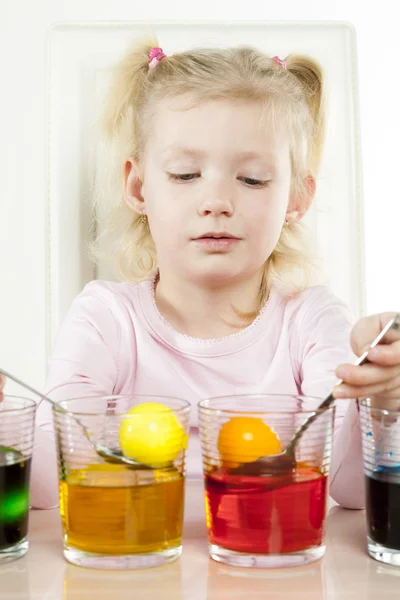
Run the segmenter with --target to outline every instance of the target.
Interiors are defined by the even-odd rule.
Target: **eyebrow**
[[[164,149],[161,153],[161,158],[170,158],[174,156],[187,156],[193,158],[200,158],[204,157],[206,153],[200,150],[183,146],[171,146]],[[264,155],[254,151],[243,151],[234,155],[234,158],[240,161],[251,160],[257,159],[262,161],[267,160],[277,161],[277,157],[273,154],[268,152]]]
[[[181,156],[198,157],[202,157],[205,153],[199,150],[183,146],[170,146],[166,148],[161,152],[161,158],[169,158],[175,155]]]

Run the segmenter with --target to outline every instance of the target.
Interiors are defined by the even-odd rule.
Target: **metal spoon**
[[[335,400],[332,392],[319,406],[316,411],[309,417],[306,420],[291,439],[286,447],[282,452],[278,454],[261,457],[254,461],[248,463],[244,463],[238,467],[230,470],[230,474],[245,475],[284,475],[293,470],[296,465],[295,453],[298,443],[305,432],[321,413],[325,411],[332,405]],[[371,344],[369,348],[359,357],[355,364],[357,366],[362,365],[369,362],[367,358],[368,352],[378,344],[389,330],[400,330],[400,312],[390,320]],[[344,382],[340,379],[335,387]]]
[[[138,462],[125,456],[120,452],[117,452],[101,444],[97,443],[93,440],[93,435],[79,419],[72,413],[63,408],[56,402],[8,372],[0,368],[0,373],[4,374],[6,378],[10,379],[51,404],[58,408],[56,409],[67,413],[72,417],[82,430],[86,438],[99,456],[103,458],[107,462],[111,463],[124,464],[143,470],[154,470],[155,467]]]

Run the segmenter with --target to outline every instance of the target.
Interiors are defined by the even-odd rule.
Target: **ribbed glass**
[[[325,517],[328,490],[327,486],[333,431],[334,407],[321,413],[304,434],[296,450],[296,468],[285,473],[277,473],[245,471],[246,464],[264,455],[277,453],[276,435],[283,449],[306,419],[312,415],[322,400],[308,397],[285,395],[250,395],[208,399],[199,403],[199,420],[205,482],[206,514],[211,558],[231,565],[268,567],[287,566],[306,563],[321,557],[324,553]],[[246,444],[254,428],[254,436],[260,436],[259,445]],[[262,424],[272,429],[272,438],[268,447],[261,438],[271,439]],[[248,418],[258,420],[256,425]]]
[[[29,490],[32,453],[33,449],[36,403],[32,400],[26,398],[6,396],[0,403],[0,563],[18,558],[24,555],[28,549],[28,540]]]
[[[360,410],[364,467],[366,490],[366,509],[368,533],[367,541],[369,554],[377,560],[400,567],[400,401],[374,401],[368,398],[360,401]]]
[[[71,563],[98,568],[136,568],[159,565],[172,560],[181,554],[186,449],[182,445],[187,440],[190,406],[186,401],[172,398],[150,396],[105,396],[72,399],[61,402],[53,411],[57,435],[60,487],[60,504],[64,535],[64,555]],[[142,414],[126,414],[132,407],[148,402],[162,404],[168,412],[148,412],[145,421],[158,429],[155,436],[149,433],[156,444],[167,428],[172,424],[168,431],[168,460],[150,470],[141,470],[129,465],[108,463],[96,452],[77,420],[87,428],[93,441],[116,452],[121,452],[120,429],[123,422],[133,424],[131,436],[137,433],[143,446]],[[129,456],[134,460],[143,461],[136,456]],[[164,457],[163,450],[156,455]]]

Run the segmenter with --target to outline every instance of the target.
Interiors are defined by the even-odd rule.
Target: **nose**
[[[232,216],[234,209],[232,194],[228,185],[212,185],[214,186],[209,186],[207,190],[204,190],[204,197],[200,202],[198,208],[198,212],[200,216],[211,216],[218,217],[222,215],[227,216]]]

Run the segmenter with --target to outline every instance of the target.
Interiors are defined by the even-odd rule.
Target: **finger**
[[[399,340],[387,345],[383,345],[381,344],[370,350],[368,354],[368,358],[371,362],[379,364],[388,366],[393,365],[400,365],[400,340]]]
[[[364,352],[387,324],[397,313],[393,312],[387,312],[367,316],[359,320],[354,326],[351,332],[351,345],[354,352],[358,357]],[[399,331],[389,331],[384,337],[384,343],[390,343],[399,339]]]
[[[333,393],[334,397],[339,398],[359,398],[375,396],[384,396],[387,398],[400,398],[400,375],[398,375],[392,379],[373,385],[352,386],[347,384],[342,384],[336,387]]]
[[[0,402],[3,401],[4,397],[3,391],[6,381],[4,374],[0,373]]]
[[[399,410],[400,406],[400,399],[398,395],[394,398],[389,398],[385,395],[381,395],[377,394],[377,395],[371,397],[371,408],[376,408],[390,410]],[[374,418],[373,413],[371,416]],[[394,418],[397,420],[397,417]]]
[[[367,364],[362,366],[358,366],[349,364],[345,364],[338,367],[335,374],[346,384],[357,386],[361,386],[377,384],[393,378],[400,374],[400,365],[390,366],[382,366],[374,364]]]
[[[5,377],[4,375],[0,373],[0,402],[4,399],[3,388],[4,390],[5,382]]]

